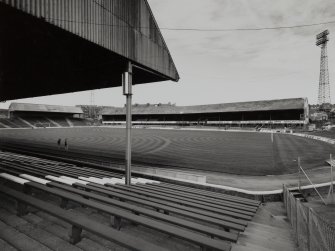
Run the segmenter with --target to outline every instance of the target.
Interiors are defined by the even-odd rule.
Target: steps
[[[129,250],[114,243],[84,230],[82,234],[82,240],[75,245],[69,244],[69,233],[71,225],[60,219],[37,209],[29,208],[29,213],[21,217],[16,216],[15,202],[0,193],[0,246],[0,250],[41,251],[57,250],[82,251],[111,251],[124,251]],[[155,230],[147,227],[134,224],[125,220],[122,223],[122,231],[126,233],[151,242],[156,245],[165,247],[167,250],[182,251],[199,251],[202,249],[197,245],[181,239],[172,237],[167,234],[158,232]],[[93,220],[106,225],[110,225],[110,216],[102,213],[90,208],[82,207],[75,203],[69,202],[66,209],[76,214],[84,215],[89,219]],[[34,191],[34,196],[47,202],[55,205],[59,205],[59,199],[42,192]],[[7,248],[2,248],[1,244]]]
[[[5,251],[15,251],[18,250],[6,242],[4,240],[0,239],[0,250]]]
[[[68,118],[66,118],[66,121],[70,127],[74,127],[74,126],[70,119]]]
[[[8,225],[1,221],[0,222],[0,230],[1,228],[0,234],[0,238],[14,247],[20,250],[25,251],[34,251],[32,250],[39,251],[49,251],[51,250],[37,241],[31,238],[12,227]]]
[[[53,124],[53,126],[57,127],[61,127],[61,125],[53,120],[47,117],[44,117],[44,119],[48,121],[52,124]]]
[[[0,121],[0,126],[3,128],[11,128],[11,127],[5,124]]]
[[[17,117],[17,119],[21,121],[23,123],[27,125],[32,128],[37,128],[32,124],[30,123],[26,120],[20,117]]]
[[[101,242],[100,238],[84,231],[82,240],[75,245],[69,244],[69,236],[68,234],[71,226],[67,223],[62,221],[43,212],[34,210],[30,213],[22,217],[16,217],[15,204],[4,196],[0,196],[0,251],[14,251],[18,250],[23,251],[50,251],[54,250],[79,251],[86,251],[97,250],[101,251],[114,250],[127,250],[105,240]]]
[[[275,202],[273,203],[268,203],[268,205],[262,206],[259,209],[253,220],[248,225],[245,232],[241,233],[237,243],[233,244],[232,251],[263,251],[267,250],[282,251],[294,251],[298,250],[293,237],[293,233],[291,227],[286,218],[283,206],[281,202]]]

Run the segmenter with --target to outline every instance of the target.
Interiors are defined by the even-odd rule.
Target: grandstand
[[[88,125],[87,121],[82,118],[83,112],[80,107],[61,106],[53,105],[34,104],[20,103],[11,103],[8,110],[8,118],[4,117],[0,118],[0,127],[4,128],[8,128],[49,127],[63,127],[80,126],[84,126]]]
[[[106,106],[88,105],[76,105],[76,107],[80,107],[82,109],[83,113],[83,117],[85,118],[98,119],[100,114],[103,109],[110,107],[111,106]]]
[[[0,109],[0,118],[7,118],[8,116],[8,109]]]
[[[290,99],[282,99],[232,103],[227,103],[208,105],[182,106],[177,106],[169,104],[145,105],[133,105],[133,125],[197,125],[223,126],[263,127],[275,125],[288,126],[294,125],[301,127],[308,123],[308,115],[309,111],[307,98],[294,98]],[[120,108],[110,107],[103,110],[101,114],[102,116],[103,124],[109,125],[112,124],[121,124],[125,123],[125,108]]]
[[[275,165],[286,160],[296,169],[295,157],[302,151],[313,160],[316,155],[324,161],[321,152],[328,155],[330,146],[324,142],[317,144],[309,138],[299,138],[293,135],[242,132],[228,132],[216,130],[134,130],[132,140],[130,132],[131,124],[127,122],[127,141],[122,128],[56,128],[16,130],[11,128],[48,126],[55,127],[74,127],[86,124],[82,109],[71,107],[13,103],[0,119],[0,148],[0,250],[76,250],[80,251],[103,250],[219,250],[223,251],[268,250],[298,250],[282,202],[264,206],[264,194],[273,197],[273,191],[261,191],[255,170],[264,169],[252,160],[267,160],[265,167],[274,167],[277,172],[270,172],[271,176],[283,171]],[[119,86],[123,84],[129,105],[131,100],[131,85],[169,80],[178,81],[179,75],[147,0],[130,1],[36,1],[22,0],[16,1],[0,0],[0,73],[0,100],[10,100]],[[137,105],[134,109],[134,124],[175,125],[251,126],[258,129],[268,125],[284,126],[289,125],[303,126],[308,123],[308,99],[293,99],[182,107],[171,105]],[[127,147],[127,162],[124,166],[124,146],[126,142],[134,146],[134,163],[146,164],[153,159],[163,167],[194,168],[194,163],[201,164],[207,169],[212,168],[211,183],[197,183],[145,174],[137,171],[130,173],[131,147]],[[125,108],[105,108],[105,124],[124,124]],[[298,209],[292,201],[297,193],[291,190],[283,194],[293,229],[300,229],[293,218]],[[247,179],[251,180],[253,191],[228,188],[227,182],[242,183]],[[243,177],[238,161],[244,161],[244,167],[254,176]],[[218,175],[223,168],[233,170],[239,175],[229,176]],[[319,241],[324,236],[335,238],[327,233],[313,236]],[[313,233],[313,224],[309,224],[307,240]],[[110,162],[104,166],[104,160],[119,159],[123,162]],[[298,183],[280,176],[280,187],[284,181]],[[227,155],[237,168],[230,165],[223,154]],[[101,108],[86,107],[87,113]],[[168,166],[177,160],[181,166]],[[275,198],[279,197],[281,192],[276,190]],[[206,158],[217,164],[206,163]]]

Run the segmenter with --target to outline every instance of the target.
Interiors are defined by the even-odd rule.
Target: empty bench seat
[[[127,234],[118,231],[107,226],[91,220],[84,216],[79,216],[73,213],[74,212],[67,211],[51,204],[38,199],[34,197],[18,191],[14,190],[0,184],[0,192],[18,201],[21,206],[21,211],[23,204],[31,206],[47,213],[53,216],[61,219],[71,224],[72,226],[72,230],[70,236],[71,243],[75,244],[80,241],[82,229],[93,233],[99,236],[109,240],[129,249],[134,250],[145,251],[150,250],[154,251],[159,250],[167,250],[163,248],[143,240]]]
[[[58,196],[67,200],[72,201],[85,206],[96,209],[100,211],[114,216],[114,223],[115,221],[115,216],[118,219],[125,219],[137,224],[145,226],[176,237],[182,239],[186,240],[199,245],[202,247],[214,250],[230,250],[232,245],[228,242],[211,238],[173,225],[158,221],[139,215],[139,211],[133,210],[134,212],[123,210],[109,205],[105,203],[103,204],[95,201],[100,197],[91,195],[93,200],[87,200],[89,194],[82,194],[84,197],[68,192],[38,184],[37,183],[25,180],[23,183],[25,187],[33,188],[42,190],[50,194]],[[221,237],[233,239],[235,242],[237,239],[237,234],[221,231],[221,235],[218,230],[216,233],[212,232],[213,235],[220,235]],[[189,221],[188,226],[192,227],[198,225]],[[18,177],[10,179],[13,180]],[[202,226],[205,230],[206,227]],[[164,216],[167,217],[173,217],[169,216]]]

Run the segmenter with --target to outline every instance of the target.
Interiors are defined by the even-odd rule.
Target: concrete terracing
[[[249,224],[245,231],[246,232],[241,233],[237,244],[233,244],[232,251],[263,251],[270,250],[283,251],[298,250],[293,237],[293,233],[290,225],[287,221],[286,213],[282,202],[271,202],[273,203],[268,203],[260,207],[257,213]]]
[[[69,233],[71,225],[61,220],[43,212],[34,209],[30,209],[30,213],[21,217],[16,216],[15,203],[6,197],[0,195],[0,250],[11,251],[17,250],[28,251],[48,251],[52,250],[81,251],[90,251],[95,250],[104,251],[113,250],[124,251],[129,249],[121,247],[116,244],[88,232],[84,231],[82,240],[75,245],[69,244]],[[144,227],[140,227],[130,223],[122,223],[125,225],[120,231],[125,232],[143,239],[149,239],[158,245],[167,247],[168,250],[187,251],[196,250],[200,250],[200,248],[192,244],[187,243],[183,241]],[[75,204],[69,204],[68,209],[79,215],[85,215],[91,219],[104,224],[109,224],[111,218],[91,209],[80,207]],[[51,197],[41,193],[38,197],[57,205],[58,201]]]

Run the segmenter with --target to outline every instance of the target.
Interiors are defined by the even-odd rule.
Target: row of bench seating
[[[250,220],[254,214],[257,208],[249,206],[239,205],[237,203],[227,202],[223,200],[221,202],[208,200],[204,197],[184,194],[169,194],[165,191],[152,191],[151,186],[145,187],[142,185],[134,185],[131,187],[124,186],[120,184],[113,185],[107,180],[102,179],[100,184],[105,183],[107,187],[111,190],[118,193],[124,191],[139,195],[143,197],[150,197],[145,200],[163,200],[164,205],[169,205],[169,203],[174,203],[180,205],[179,207],[189,207],[193,211],[197,210],[198,213],[199,210],[213,213],[222,214],[231,217],[238,218],[244,220]],[[43,166],[41,170],[36,170],[37,165],[36,167],[21,166],[15,163],[12,164],[6,161],[2,161],[2,166],[21,171],[22,172],[28,171],[35,175],[41,175],[45,176],[50,174],[57,175],[55,172],[51,171],[47,172]],[[93,178],[80,177],[82,179],[96,183],[99,178]],[[122,182],[122,179],[118,181]]]
[[[101,237],[114,242],[131,250],[137,250],[141,251],[150,250],[154,251],[157,250],[166,250],[164,248],[143,240],[118,231],[103,224],[98,223],[92,220],[88,219],[84,216],[79,216],[71,212],[43,201],[34,197],[7,187],[7,186],[0,185],[0,189],[1,193],[13,198],[18,202],[17,205],[18,216],[22,216],[27,213],[27,207],[28,205],[45,212],[53,216],[61,219],[71,224],[72,228],[70,234],[70,243],[75,244],[81,240],[82,229],[93,233]]]
[[[172,185],[172,184],[156,182],[156,184],[146,185],[146,188],[141,185],[137,185],[136,190],[139,194],[147,194],[148,190],[153,195],[158,196],[163,195],[165,200],[167,196],[170,200],[182,198],[183,200],[191,203],[195,201],[201,205],[214,206],[211,204],[217,204],[214,207],[228,210],[243,214],[252,215],[255,211],[255,206],[257,207],[260,203],[255,201],[233,196],[215,193],[214,194],[221,197],[216,198],[211,197],[211,192],[199,189],[195,189],[183,186]],[[119,183],[124,183],[122,179],[116,179],[122,177],[120,174],[98,170],[92,168],[80,167],[70,164],[66,164],[59,162],[42,160],[38,158],[33,158],[29,161],[25,160],[28,158],[17,155],[6,157],[5,153],[0,154],[0,159],[4,166],[8,165],[19,170],[29,170],[38,174],[39,172],[44,175],[50,174],[54,175],[63,174],[76,178],[80,176],[84,179],[89,179],[87,177],[95,176],[94,181],[103,184],[108,183],[108,185]],[[115,178],[113,183],[112,180],[108,180],[110,177]],[[121,189],[118,184],[114,187]],[[188,199],[191,195],[192,200]],[[107,180],[103,180],[107,176]],[[62,165],[66,165],[63,168]]]
[[[196,223],[171,216],[133,205],[104,196],[99,195],[68,186],[59,184],[55,182],[43,180],[41,184],[22,178],[16,182],[20,182],[27,190],[36,189],[46,192],[51,195],[58,196],[63,199],[61,205],[64,209],[68,201],[79,203],[81,205],[95,209],[108,214],[114,217],[113,222],[113,227],[118,230],[121,226],[121,219],[125,219],[134,223],[151,228],[156,230],[197,244],[205,248],[209,248],[215,250],[230,250],[231,244],[222,240],[237,241],[238,233],[231,233]],[[73,229],[71,236],[73,243],[80,241],[80,233],[83,228],[101,236],[101,232],[98,228],[95,223],[90,222],[89,225],[83,224],[79,224],[66,217],[67,221],[73,224]],[[26,196],[22,193],[15,193],[4,186],[0,186],[1,192],[9,195],[19,201],[29,205],[35,207],[36,200],[32,200],[31,196]],[[0,174],[0,177],[14,181],[19,178],[6,174]],[[50,205],[46,203],[38,208],[49,213]],[[25,205],[19,204],[18,212],[21,215],[25,214]],[[64,220],[64,212],[58,212],[58,217]],[[90,225],[96,226],[90,230]],[[57,216],[57,214],[53,214],[51,209],[51,215]],[[203,233],[207,233],[208,237],[204,236]],[[223,240],[213,239],[214,238],[219,238]],[[24,175],[26,178],[31,176]]]
[[[44,160],[40,158],[31,157],[31,159],[23,156],[25,155],[13,154],[4,152],[0,152],[0,161],[4,164],[15,164],[23,166],[26,168],[30,168],[34,170],[38,169],[43,172],[48,173],[52,172],[54,174],[66,174],[75,177],[89,175],[87,176],[104,177],[118,177],[120,178],[124,176],[119,173],[108,171],[99,170],[87,167],[79,167],[75,165],[62,162],[48,160]]]
[[[0,128],[30,128],[29,124],[33,126],[40,127],[50,125],[50,127],[70,127],[70,124],[67,122],[70,121],[72,127],[73,126],[89,126],[91,125],[90,121],[89,121],[85,119],[65,117],[42,117],[44,116],[33,117],[29,116],[31,117],[11,118],[0,118]]]
[[[6,151],[13,152],[17,152],[21,154],[32,155],[48,159],[55,159],[62,162],[73,163],[77,165],[88,165],[94,168],[102,169],[107,169],[118,173],[122,172],[122,169],[124,165],[124,159],[118,159],[114,157],[112,161],[108,156],[102,156],[101,152],[98,153],[99,158],[92,157],[92,149],[86,149],[82,145],[79,150],[74,146],[71,145],[68,151],[63,150],[59,151],[56,144],[53,146],[49,144],[40,142],[33,145],[26,146],[21,142],[16,142],[13,138],[9,141],[0,142],[2,149]],[[54,150],[57,148],[57,151]]]
[[[133,179],[134,183],[130,186],[123,185],[124,181],[122,177],[110,175],[110,172],[84,167],[80,167],[70,164],[46,160],[14,154],[0,152],[0,171],[21,177],[23,186],[30,189],[43,191],[61,198],[63,207],[70,201],[101,211],[113,216],[113,226],[118,230],[121,226],[121,219],[125,219],[136,224],[142,225],[197,244],[203,247],[218,250],[230,250],[230,242],[236,242],[239,232],[243,231],[259,206],[259,202],[251,200],[223,194],[216,193],[174,184],[155,182],[144,179]],[[82,228],[74,225],[77,232]],[[9,175],[2,175],[7,180]]]

